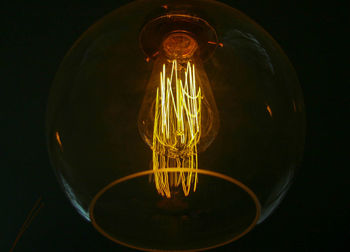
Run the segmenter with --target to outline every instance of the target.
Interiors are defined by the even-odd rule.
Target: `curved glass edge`
[[[200,174],[207,175],[219,178],[225,180],[238,186],[250,196],[255,205],[256,209],[256,214],[254,219],[250,225],[240,234],[236,236],[231,239],[213,246],[202,248],[187,250],[179,250],[182,252],[199,251],[203,251],[212,249],[226,245],[239,239],[245,235],[250,231],[257,225],[261,215],[261,205],[259,200],[254,192],[248,187],[241,182],[233,178],[221,173],[205,170],[198,169],[195,171]],[[104,231],[97,223],[94,217],[94,211],[97,201],[103,194],[114,186],[125,181],[147,175],[154,173],[154,170],[147,170],[128,175],[128,176],[120,178],[114,181],[103,188],[95,195],[89,206],[89,218],[94,228],[104,236],[114,242],[121,245],[131,248],[143,251],[158,252],[165,251],[158,249],[147,249],[135,246],[118,240],[113,237]],[[158,172],[177,172],[179,168],[168,168],[166,169],[159,169]],[[185,172],[190,172],[194,169],[187,168],[183,168],[182,171]],[[173,250],[165,250],[171,252],[176,252]]]
[[[88,210],[84,209],[81,205],[81,204],[77,198],[71,187],[67,182],[62,175],[58,173],[59,178],[66,194],[70,201],[73,206],[82,217],[87,221],[91,222]]]

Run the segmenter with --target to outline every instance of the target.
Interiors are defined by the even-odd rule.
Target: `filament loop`
[[[198,167],[198,163],[197,144],[199,141],[201,133],[201,103],[202,95],[200,87],[196,87],[195,72],[195,66],[191,62],[187,62],[187,67],[185,71],[178,70],[178,63],[173,59],[170,77],[166,77],[166,67],[163,63],[163,69],[160,75],[160,85],[157,89],[156,98],[154,128],[152,149],[153,153],[152,162],[153,160],[154,179],[157,191],[163,196],[171,198],[171,189],[181,185],[185,196],[189,195],[192,185],[195,192],[198,181],[197,171]],[[178,168],[178,172],[167,173],[166,168]],[[162,168],[162,171],[157,171]]]

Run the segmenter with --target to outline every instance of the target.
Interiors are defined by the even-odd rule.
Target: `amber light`
[[[170,77],[166,77],[165,64],[163,64],[163,71],[160,75],[160,86],[157,90],[155,109],[155,114],[153,140],[153,169],[155,173],[155,182],[158,192],[169,197],[171,196],[170,191],[170,187],[178,187],[181,183],[185,196],[189,194],[191,184],[194,183],[194,190],[195,192],[197,181],[197,175],[196,171],[198,167],[197,154],[197,144],[200,138],[201,124],[201,90],[196,88],[195,79],[195,66],[188,62],[183,81],[180,75],[178,78],[178,68],[177,61],[173,59],[171,73]],[[159,169],[166,169],[173,167],[179,168],[177,173],[158,172]],[[189,168],[192,170],[187,174],[182,171],[183,168]],[[171,91],[175,88],[175,94]]]
[[[288,59],[276,42],[257,24],[240,12],[217,1],[207,0],[137,0],[113,12],[94,25],[75,43],[62,62],[55,78],[47,108],[47,135],[50,158],[59,182],[75,209],[103,235],[114,242],[144,251],[201,251],[214,248],[237,240],[267,218],[281,202],[291,184],[302,155],[304,139],[304,111],[302,94],[297,77]]]
[[[196,68],[193,62],[192,58],[198,46],[197,42],[187,34],[183,32],[177,31],[167,36],[162,45],[165,56],[160,75],[159,85],[156,89],[156,93],[154,110],[154,121],[149,122],[154,125],[153,142],[151,148],[153,152],[153,159],[154,180],[158,193],[169,198],[171,197],[171,188],[175,188],[181,185],[185,196],[189,195],[192,184],[195,192],[198,181],[197,171],[198,167],[198,156],[197,145],[200,140],[201,134],[202,120],[207,120],[201,117],[201,101],[204,95],[201,91],[201,87],[196,84]],[[166,172],[167,168],[176,168],[175,172],[170,173]],[[148,107],[140,110],[147,113]],[[167,73],[167,67],[171,67],[171,71]],[[159,168],[166,171],[164,172],[159,172]],[[210,85],[201,81],[202,85]],[[204,125],[211,126],[211,122]],[[189,172],[184,172],[184,169],[189,170]],[[144,102],[143,106],[149,105]],[[141,123],[140,128],[144,127]]]

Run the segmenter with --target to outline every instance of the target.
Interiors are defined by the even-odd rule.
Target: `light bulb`
[[[58,179],[72,204],[99,232],[116,243],[146,251],[204,251],[235,241],[250,231],[255,225],[264,221],[281,202],[292,182],[296,168],[301,159],[304,140],[304,111],[302,94],[297,77],[288,59],[276,42],[257,24],[240,12],[218,1],[208,0],[137,0],[113,12],[98,22],[79,38],[66,55],[56,75],[50,95],[47,112],[47,134],[49,154]]]
[[[219,127],[219,118],[216,105],[207,76],[198,53],[198,44],[190,34],[183,31],[175,31],[166,36],[159,48],[153,69],[139,113],[138,125],[141,136],[152,150],[152,168],[154,172],[154,182],[158,192],[163,196],[170,198],[173,190],[181,186],[185,196],[189,195],[191,188],[195,192],[198,181],[197,171],[198,167],[198,152],[205,151],[215,138]]]

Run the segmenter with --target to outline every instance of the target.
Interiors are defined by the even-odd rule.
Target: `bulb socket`
[[[167,56],[171,59],[187,59],[192,57],[198,47],[198,43],[189,35],[184,31],[175,31],[175,32],[166,37],[162,44],[164,50]]]
[[[183,14],[167,14],[169,15],[160,16],[147,22],[142,29],[139,37],[140,47],[148,59],[155,59],[163,49],[169,58],[175,58],[182,59],[192,57],[194,53],[198,54],[202,61],[206,61],[214,52],[218,45],[218,41],[216,32],[212,26],[202,18]]]

